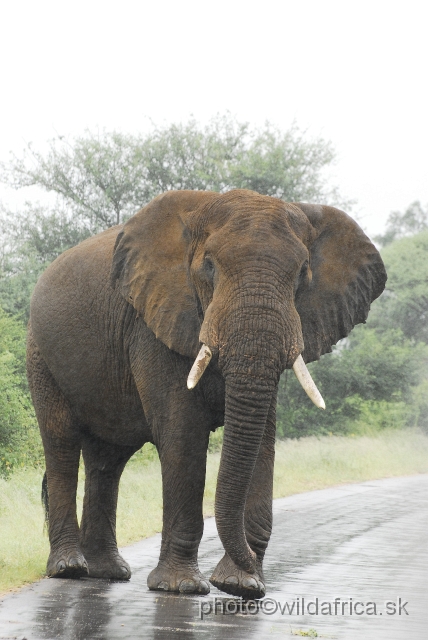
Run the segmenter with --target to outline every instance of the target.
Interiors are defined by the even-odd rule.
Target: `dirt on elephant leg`
[[[265,585],[259,573],[251,574],[239,569],[226,553],[220,562],[219,562],[210,579],[211,584],[228,594],[240,597],[246,600],[250,600],[264,598],[266,591]]]
[[[149,575],[147,581],[149,589],[156,590],[205,595],[209,593],[210,589],[208,582],[196,567],[181,567],[172,568],[160,563]]]

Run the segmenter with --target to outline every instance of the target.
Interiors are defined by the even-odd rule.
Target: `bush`
[[[412,407],[413,409],[411,422],[413,426],[417,426],[428,435],[428,380],[423,380],[419,385],[412,390]]]
[[[326,411],[321,411],[313,406],[291,371],[286,371],[280,379],[277,413],[277,431],[279,437],[300,437],[315,434],[344,434],[363,429],[364,422],[369,426],[369,430],[380,429],[390,426],[400,427],[409,424],[420,424],[421,416],[415,420],[415,410],[412,404],[413,389],[423,374],[428,354],[428,346],[407,339],[399,329],[391,329],[378,333],[375,329],[360,326],[355,328],[351,335],[333,349],[333,353],[322,357],[320,361],[308,365],[311,374],[326,402]]]
[[[25,330],[21,323],[6,315],[0,307],[0,477],[7,477],[15,467],[41,463],[43,457],[40,439],[38,432],[36,419],[29,392],[25,372]]]

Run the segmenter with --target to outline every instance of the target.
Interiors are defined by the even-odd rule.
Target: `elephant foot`
[[[99,578],[128,581],[131,576],[131,569],[129,565],[117,551],[109,554],[105,552],[103,554],[91,552],[90,549],[84,549],[85,557],[87,560],[89,572],[89,577],[94,578]]]
[[[149,575],[147,579],[148,588],[151,590],[160,590],[188,594],[196,594],[205,595],[209,593],[210,589],[208,582],[200,572],[196,569],[188,567],[178,568],[173,568],[159,564]]]
[[[54,578],[67,578],[76,579],[88,576],[88,565],[85,558],[77,546],[69,550],[51,551],[47,565],[47,576]]]
[[[211,583],[220,590],[231,595],[240,597],[246,600],[251,600],[263,598],[266,592],[265,585],[259,572],[251,574],[239,569],[226,553],[220,562],[219,562],[210,579]]]

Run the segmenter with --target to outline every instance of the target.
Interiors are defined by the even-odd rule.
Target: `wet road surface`
[[[156,564],[160,543],[160,535],[123,549],[123,554],[133,570],[131,582],[125,583],[86,579],[77,581],[45,579],[0,601],[0,638],[18,638],[30,640],[48,640],[59,638],[67,640],[145,638],[156,640],[204,638],[239,640],[244,639],[317,637],[347,640],[428,640],[428,475],[423,475],[367,482],[297,495],[274,501],[274,530],[265,563],[267,594],[257,613],[255,603],[243,604],[212,588],[211,594],[202,598],[150,592],[146,586],[147,574]],[[222,555],[222,549],[216,532],[214,518],[205,522],[205,531],[200,551],[201,571],[208,577]]]

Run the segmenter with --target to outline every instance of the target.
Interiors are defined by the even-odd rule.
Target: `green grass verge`
[[[274,489],[274,498],[336,485],[379,478],[428,472],[428,437],[418,430],[390,430],[374,435],[353,437],[325,436],[318,439],[314,437],[277,443]],[[43,576],[48,553],[48,540],[43,531],[43,514],[40,502],[42,470],[25,469],[17,471],[9,480],[0,480],[0,594]],[[143,454],[137,454],[124,471],[121,483],[118,512],[118,543],[122,546],[161,531],[162,511],[161,478],[159,461],[152,451]],[[219,450],[208,455],[207,478],[203,512],[208,516],[214,513],[215,484],[220,457]],[[78,501],[81,509],[83,482],[79,482]]]

